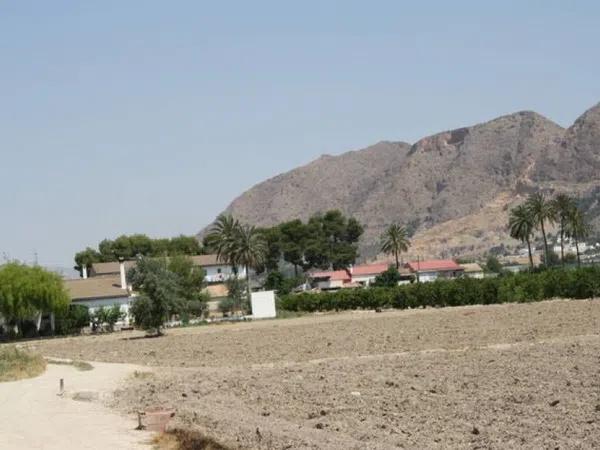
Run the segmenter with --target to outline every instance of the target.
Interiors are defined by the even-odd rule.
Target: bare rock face
[[[379,236],[388,223],[399,222],[406,224],[414,231],[420,254],[431,256],[456,256],[460,254],[479,254],[496,245],[509,243],[505,225],[508,208],[534,190],[563,191],[585,198],[592,206],[600,185],[600,104],[585,113],[567,130],[534,112],[524,111],[501,117],[485,123],[440,133],[420,140],[412,146],[402,142],[381,142],[363,150],[349,152],[338,156],[324,156],[307,165],[282,174],[257,185],[233,201],[225,211],[246,222],[265,227],[296,218],[305,220],[314,213],[334,208],[356,217],[366,226],[361,245],[363,258],[376,257]],[[435,230],[434,240],[428,231]]]
[[[582,114],[564,134],[555,151],[545,156],[540,162],[536,171],[536,179],[543,181],[550,179],[568,182],[587,182],[600,179],[600,103]]]

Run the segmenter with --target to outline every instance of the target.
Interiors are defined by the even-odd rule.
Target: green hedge
[[[531,302],[558,297],[582,299],[600,296],[600,266],[573,269],[553,269],[535,273],[508,274],[494,278],[476,279],[464,278],[406,285],[390,288],[345,289],[330,292],[290,294],[280,297],[278,307],[285,310],[314,312],[321,311],[387,308],[405,309],[405,308],[454,306],[480,304],[494,304],[512,302]]]

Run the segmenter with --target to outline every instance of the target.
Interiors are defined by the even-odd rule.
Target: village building
[[[464,263],[459,265],[463,268],[465,278],[466,277],[471,278],[480,279],[484,278],[484,273],[483,269],[479,264],[475,263]]]
[[[101,307],[110,308],[118,304],[123,315],[123,319],[117,322],[117,326],[127,326],[131,323],[130,307],[135,297],[127,283],[126,274],[127,261],[113,263],[117,266],[117,274],[111,273],[100,276],[94,276],[85,278],[65,280],[65,286],[71,298],[71,303],[75,305],[81,305],[86,306],[91,314],[95,312]],[[105,271],[114,270],[114,267],[102,266],[100,269]],[[105,264],[114,264],[112,263],[102,263]]]
[[[413,261],[407,263],[407,266],[416,277],[418,282],[427,282],[434,281],[438,279],[451,279],[461,277],[464,273],[464,269],[453,260],[446,259],[444,260],[435,260]]]

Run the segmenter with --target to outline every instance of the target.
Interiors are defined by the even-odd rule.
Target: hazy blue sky
[[[565,126],[600,99],[600,1],[410,1],[199,2],[109,1],[88,2],[0,0],[0,254],[31,261],[36,250],[42,264],[70,265],[73,252],[107,237],[136,232],[157,236],[195,233],[214,218],[235,196],[259,181],[307,162],[324,153],[336,154],[384,140],[414,141],[430,133],[479,122],[522,109],[533,109]]]

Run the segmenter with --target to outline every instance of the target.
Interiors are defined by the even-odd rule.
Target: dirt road
[[[0,449],[21,450],[39,449],[43,450],[88,449],[92,450],[123,449],[143,450],[151,448],[147,443],[151,437],[150,433],[135,431],[136,422],[130,417],[122,415],[104,406],[103,402],[116,389],[121,386],[124,379],[135,370],[134,366],[119,364],[93,363],[94,369],[90,371],[79,371],[71,366],[49,364],[45,373],[35,378],[0,384]],[[62,397],[57,395],[61,377],[65,383],[65,392]],[[71,397],[78,392],[80,396],[91,400],[75,400]]]

